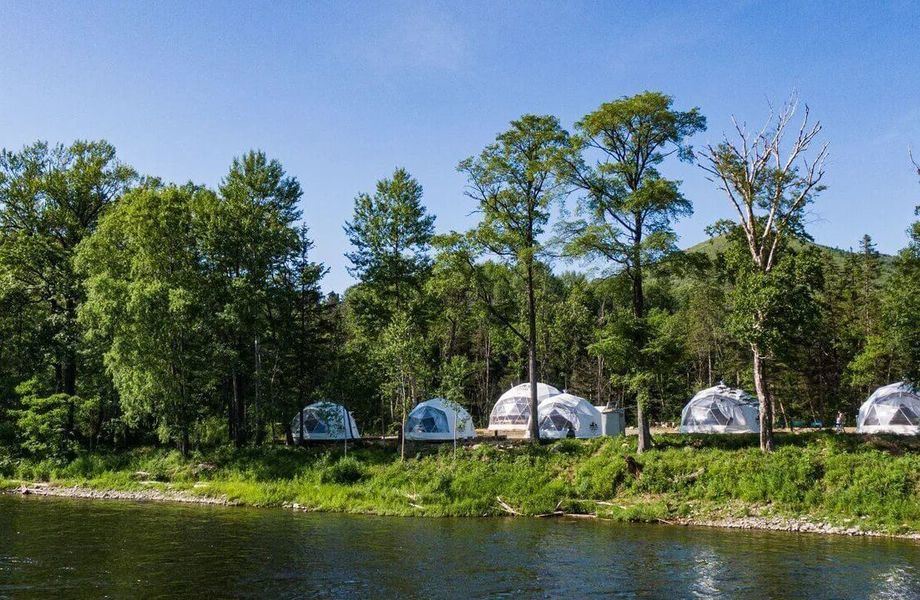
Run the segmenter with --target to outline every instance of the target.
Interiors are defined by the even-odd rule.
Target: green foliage
[[[397,312],[382,333],[375,351],[375,357],[382,366],[384,375],[381,387],[382,393],[396,402],[399,410],[401,423],[418,399],[422,396],[426,389],[426,383],[430,378],[424,356],[423,339],[407,313]]]
[[[73,424],[76,412],[83,402],[80,398],[64,394],[40,395],[35,382],[31,381],[18,386],[17,391],[21,396],[20,409],[12,411],[18,429],[21,447],[31,456],[42,458],[65,458],[76,449],[76,441],[73,435]]]
[[[664,179],[657,169],[667,156],[675,153],[684,160],[692,160],[693,152],[686,139],[705,128],[706,121],[697,108],[684,112],[672,110],[673,99],[659,92],[646,92],[603,104],[576,124],[577,132],[574,143],[580,154],[565,163],[564,174],[583,194],[575,219],[563,226],[569,255],[590,260],[600,259],[606,262],[604,267],[615,272],[624,270],[637,282],[641,281],[643,266],[653,266],[675,251],[676,236],[671,227],[672,222],[692,213],[692,204],[679,192],[678,182]]]
[[[527,379],[535,386],[539,376],[537,370],[537,313],[536,284],[538,264],[542,246],[540,237],[549,219],[552,206],[564,195],[564,180],[558,175],[572,151],[570,138],[555,116],[528,114],[516,120],[476,157],[470,157],[461,162],[457,168],[468,177],[468,195],[477,202],[482,213],[482,221],[462,239],[454,235],[454,262],[470,275],[477,287],[477,294],[491,317],[498,320],[526,346],[528,359]],[[491,301],[482,266],[475,263],[486,252],[509,267],[522,283],[515,287],[525,292],[526,327],[518,327]],[[534,441],[540,437],[535,419],[530,423],[530,436]],[[536,414],[537,400],[533,386],[530,401],[531,411]]]
[[[554,116],[525,115],[511,123],[511,128],[495,137],[496,142],[487,146],[478,157],[466,158],[457,168],[468,176],[469,194],[478,203],[483,215],[482,223],[473,233],[473,239],[482,249],[512,263],[532,264],[540,250],[539,237],[550,217],[550,207],[563,193],[563,181],[557,176],[571,148],[569,137]]]
[[[909,227],[910,244],[896,258],[891,275],[886,282],[881,301],[881,316],[877,331],[868,330],[865,348],[851,363],[850,370],[856,383],[866,385],[887,375],[892,380],[903,379],[914,382],[920,382],[920,219]],[[920,206],[914,213],[920,217]]]
[[[911,439],[818,434],[780,435],[779,449],[771,456],[759,453],[756,436],[659,436],[657,447],[636,458],[634,439],[561,440],[550,444],[504,448],[483,444],[450,452],[425,452],[413,460],[402,462],[392,448],[357,447],[350,450],[347,458],[329,448],[270,448],[214,451],[183,458],[180,453],[143,449],[121,454],[80,454],[73,462],[24,461],[4,467],[3,476],[89,486],[99,489],[143,489],[168,484],[170,489],[208,496],[224,496],[244,504],[266,506],[296,503],[309,510],[433,516],[506,516],[498,498],[521,514],[534,515],[561,510],[622,520],[655,520],[682,517],[704,519],[751,515],[797,517],[895,533],[920,530],[920,508],[915,501],[920,489],[920,448]],[[638,475],[626,462],[630,456],[642,472]]]
[[[534,377],[602,404],[645,409],[650,421],[674,421],[693,392],[720,380],[752,390],[752,344],[769,366],[771,392],[791,418],[830,421],[838,409],[850,414],[874,387],[895,379],[919,379],[920,222],[911,227],[911,243],[897,258],[880,256],[867,235],[854,253],[818,247],[805,236],[804,209],[822,188],[802,165],[781,174],[768,163],[737,188],[732,182],[748,173],[726,145],[709,148],[711,174],[733,193],[746,191],[754,219],[713,228],[723,233],[701,251],[679,252],[672,224],[693,209],[677,182],[666,178],[668,157],[690,159],[692,136],[706,125],[697,108],[678,112],[665,94],[648,92],[603,104],[575,124],[573,136],[551,115],[524,115],[460,167],[483,218],[471,231],[433,237],[434,217],[424,209],[421,184],[400,168],[368,194],[358,195],[347,229],[352,274],[361,279],[341,296],[320,289],[326,268],[312,260],[313,245],[300,211],[301,185],[263,152],[251,151],[235,159],[217,189],[138,178],[106,142],[79,142],[63,147],[40,143],[0,155],[0,443],[7,461],[32,453],[37,472],[50,475],[73,452],[165,444],[217,452],[229,438],[241,449],[289,438],[291,418],[306,404],[325,399],[349,406],[364,432],[394,432],[411,404],[436,393],[469,409],[476,424],[483,425],[496,397],[509,386]],[[560,249],[600,270],[561,274],[552,262]],[[447,469],[436,473],[440,492],[475,483]],[[561,201],[577,194],[578,206],[570,212]],[[564,222],[549,239],[558,208]],[[15,393],[21,382],[32,382],[28,393]],[[540,485],[558,485],[533,474]],[[263,475],[275,468],[260,462]],[[408,473],[393,466],[394,478]]]
[[[378,181],[375,195],[361,194],[355,199],[354,216],[345,226],[345,231],[354,249],[345,255],[352,264],[348,271],[374,291],[373,298],[381,306],[366,306],[365,313],[382,312],[382,316],[368,315],[370,323],[385,323],[393,310],[406,310],[418,292],[430,268],[429,250],[434,227],[434,216],[428,215],[422,203],[422,187],[405,169],[397,168],[391,178]]]
[[[430,249],[435,219],[426,213],[422,200],[422,187],[405,169],[397,168],[391,178],[378,181],[374,195],[362,194],[355,198],[353,219],[344,226],[353,250],[345,254],[351,263],[349,272],[361,280],[346,293],[346,364],[369,375],[362,383],[371,388],[362,394],[368,401],[381,396],[389,405],[389,411],[377,410],[382,429],[386,429],[386,422],[402,421],[403,417],[428,386],[430,377],[424,333],[428,319],[425,286],[431,271]]]
[[[124,191],[136,183],[137,173],[117,160],[114,147],[104,141],[77,141],[68,146],[37,142],[18,151],[0,150],[0,356],[0,409],[3,395],[9,398],[16,384],[37,376],[53,391],[74,395],[80,392],[78,374],[90,373],[94,365],[78,365],[82,348],[82,333],[77,322],[77,312],[83,299],[82,281],[73,268],[73,255],[78,244],[93,233],[99,219]],[[89,388],[85,396],[95,395],[97,390]]]
[[[191,427],[206,409],[218,377],[215,369],[217,344],[213,337],[214,325],[205,270],[200,260],[195,224],[199,208],[210,200],[206,191],[189,187],[141,188],[130,193],[103,220],[97,233],[80,250],[78,262],[87,274],[87,302],[80,313],[89,335],[107,339],[110,345],[104,360],[118,390],[126,418],[136,424],[150,417],[161,430],[164,440],[177,441],[187,447]]]
[[[233,161],[216,194],[205,195],[198,225],[200,232],[199,245],[202,258],[208,270],[208,290],[213,300],[213,313],[217,320],[215,332],[220,342],[222,381],[230,391],[231,437],[237,445],[246,444],[254,432],[257,443],[263,437],[265,418],[278,415],[274,409],[293,407],[274,387],[267,387],[263,364],[288,364],[290,345],[313,333],[308,328],[298,327],[294,336],[285,336],[292,314],[291,292],[301,286],[299,279],[303,272],[303,258],[310,244],[296,222],[301,216],[298,204],[303,192],[297,179],[286,174],[280,162],[259,151],[251,151]],[[306,269],[318,279],[323,270]],[[299,302],[305,299],[301,292]]]
[[[320,483],[327,484],[352,485],[359,482],[365,475],[364,465],[353,457],[344,457],[333,462],[328,466],[322,469],[319,477]]]
[[[737,241],[726,254],[729,276],[733,285],[729,297],[731,312],[728,319],[729,331],[746,344],[756,344],[766,352],[781,353],[789,347],[801,343],[804,337],[812,330],[819,311],[816,295],[823,285],[823,274],[816,250],[807,249],[801,253],[785,249],[774,268],[766,272],[752,267],[748,250],[742,241],[739,231],[733,238]]]
[[[466,397],[465,390],[467,381],[472,372],[472,369],[468,358],[462,355],[452,356],[452,357],[442,364],[440,376],[440,385],[438,389],[438,394],[447,401],[462,406]]]
[[[563,174],[582,195],[574,218],[560,226],[566,254],[589,262],[602,261],[605,272],[623,275],[629,280],[631,289],[631,315],[615,310],[592,349],[616,365],[614,381],[636,399],[642,451],[650,445],[648,416],[644,411],[656,393],[653,386],[658,374],[646,357],[657,352],[648,346],[656,344],[648,337],[659,329],[646,323],[647,314],[645,282],[647,275],[664,265],[677,249],[672,222],[692,213],[692,205],[679,191],[678,182],[663,178],[657,168],[668,155],[675,153],[684,160],[692,159],[692,150],[686,139],[705,128],[705,119],[696,107],[684,113],[672,110],[673,99],[659,92],[645,93],[603,104],[576,124],[578,132],[574,139],[577,154],[564,163]]]

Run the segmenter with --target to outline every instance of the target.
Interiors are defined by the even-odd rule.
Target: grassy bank
[[[111,490],[166,489],[258,506],[298,505],[309,510],[431,516],[485,516],[509,514],[537,515],[561,511],[624,520],[712,520],[756,515],[807,519],[841,526],[895,533],[920,532],[920,440],[812,434],[779,435],[777,453],[762,456],[753,437],[658,436],[655,450],[636,457],[633,439],[565,440],[535,447],[482,444],[458,450],[456,457],[449,445],[419,447],[421,454],[403,463],[393,449],[369,447],[353,449],[343,458],[340,447],[308,448],[224,449],[183,458],[175,452],[147,449],[117,454],[87,454],[67,463],[15,461],[0,463],[1,486],[13,489],[24,482],[45,481],[58,485]]]

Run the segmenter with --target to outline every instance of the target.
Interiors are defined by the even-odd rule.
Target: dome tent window
[[[304,428],[307,433],[314,434],[327,433],[328,429],[325,424],[325,422],[317,418],[316,414],[312,411],[306,415],[304,422]]]
[[[430,433],[449,432],[449,427],[446,414],[442,410],[434,408],[430,406],[426,406],[417,411],[413,411],[407,422],[407,431],[422,433]]]
[[[295,440],[299,440],[301,436],[301,421],[303,424],[303,440],[334,440],[359,439],[360,435],[353,415],[342,406],[331,402],[321,401],[308,406],[292,419],[291,424],[292,435]]]
[[[530,419],[530,383],[521,383],[502,394],[492,409],[489,419],[489,430],[526,430]],[[537,383],[537,399],[538,403],[550,397],[560,394],[559,390],[552,386],[542,383]]]
[[[540,424],[541,429],[549,429],[560,432],[565,432],[569,430],[574,431],[576,418],[570,411],[554,406],[551,410],[549,415],[541,415]]]
[[[432,441],[475,438],[475,430],[471,416],[464,408],[457,404],[440,398],[435,398],[419,404],[413,409],[406,420],[405,433],[406,439],[413,440]]]
[[[920,435],[920,393],[911,385],[905,382],[899,382],[879,388],[864,402],[859,411],[856,430],[860,433],[892,433],[906,435]]]
[[[586,438],[601,436],[601,414],[599,410],[585,399],[568,393],[563,393],[545,398],[538,406],[539,427],[541,438],[550,439],[558,439],[567,437]]]
[[[703,390],[694,396],[682,411],[680,433],[759,433],[759,407],[756,399],[743,391],[721,384],[714,387]]]

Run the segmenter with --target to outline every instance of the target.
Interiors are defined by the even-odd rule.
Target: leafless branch
[[[827,143],[823,145],[812,160],[806,155],[822,130],[821,122],[811,122],[810,108],[806,105],[801,123],[788,150],[782,145],[798,108],[798,97],[794,93],[777,114],[771,108],[769,118],[761,129],[752,135],[744,124],[732,117],[737,142],[726,139],[719,146],[708,145],[700,165],[726,193],[739,218],[739,224],[744,232],[753,259],[759,268],[769,272],[774,263],[777,249],[792,221],[798,217],[814,193],[821,188],[828,151]]]

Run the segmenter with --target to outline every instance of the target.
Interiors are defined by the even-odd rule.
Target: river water
[[[297,513],[273,509],[254,509],[0,496],[0,597],[208,597],[425,598],[544,597],[703,598],[878,598],[903,599],[920,598],[920,543],[912,541],[609,523],[579,520],[502,519],[421,519]]]

